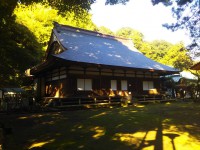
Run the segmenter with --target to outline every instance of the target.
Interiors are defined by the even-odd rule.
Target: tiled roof
[[[161,64],[150,59],[145,56],[135,48],[131,40],[130,39],[118,38],[111,36],[105,35],[95,32],[80,29],[62,25],[58,25],[54,27],[53,32],[57,41],[61,44],[65,51],[59,54],[55,55],[57,57],[66,60],[78,62],[97,64],[123,67],[143,69],[148,69],[168,71],[177,72],[177,70],[171,67]]]

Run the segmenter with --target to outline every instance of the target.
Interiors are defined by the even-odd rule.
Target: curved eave
[[[44,72],[50,68],[53,68],[51,67],[55,66],[56,62],[56,60],[53,56],[52,58],[50,58],[47,60],[38,65],[31,68],[30,70],[30,74],[32,75],[36,75],[42,73],[40,72]]]
[[[130,67],[124,66],[120,66],[114,65],[116,66],[103,64],[90,63],[86,62],[74,61],[68,60],[61,58],[60,58],[55,55],[54,54],[55,59],[61,63],[59,64],[65,64],[67,63],[73,65],[77,64],[77,65],[85,67],[92,67],[103,68],[116,69],[127,70],[131,70],[145,72],[159,73],[161,75],[179,74],[180,71],[176,70],[169,71],[167,70],[160,70],[154,69],[142,68]]]

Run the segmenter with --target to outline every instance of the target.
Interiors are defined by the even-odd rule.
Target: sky
[[[115,32],[119,29],[123,27],[130,27],[141,32],[144,36],[144,40],[148,41],[159,40],[165,40],[174,44],[178,42],[182,41],[187,45],[189,42],[189,37],[187,36],[185,31],[181,31],[173,32],[169,30],[162,26],[162,24],[167,23],[171,23],[175,22],[175,20],[172,16],[172,14],[170,8],[164,6],[163,4],[159,4],[155,6],[152,5],[151,0],[129,0],[129,2],[125,5],[120,4],[114,5],[105,5],[105,0],[97,0],[97,2],[93,4],[92,4],[90,13],[92,14],[92,19],[95,24],[100,27],[100,26],[104,26]]]

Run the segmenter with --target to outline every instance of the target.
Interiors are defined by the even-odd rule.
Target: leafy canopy
[[[144,38],[143,34],[138,31],[128,27],[126,28],[122,28],[116,32],[116,35],[128,38],[131,38],[136,48],[141,51],[144,55],[156,61],[164,64],[170,66],[172,66],[181,70],[187,70],[192,65],[192,61],[189,55],[188,56],[188,51],[182,43],[172,44],[168,42],[161,40],[162,41],[156,40],[152,42],[147,42],[142,39]]]
[[[177,21],[175,23],[171,24],[166,23],[164,26],[173,31],[175,31],[179,29],[186,29],[192,40],[192,43],[187,47],[191,50],[191,54],[193,54],[193,57],[197,57],[200,56],[200,14],[200,1],[198,0],[156,0],[152,0],[152,3],[155,5],[161,2],[167,6],[170,6],[172,10],[173,14]]]
[[[43,46],[43,50],[47,50],[46,49],[53,26],[54,21],[58,22],[62,24],[78,27],[91,30],[95,30],[96,26],[92,23],[91,19],[91,15],[86,11],[82,9],[82,15],[79,19],[76,15],[75,12],[70,12],[66,11],[63,15],[59,14],[59,10],[57,9],[52,8],[51,6],[47,4],[37,3],[33,3],[32,5],[28,5],[28,6],[21,4],[18,5],[15,10],[14,13],[16,16],[16,22],[25,26],[34,34],[38,42]]]
[[[82,18],[78,18],[75,14],[75,12],[67,12],[61,15],[57,9],[53,9],[50,5],[39,3],[34,3],[27,6],[23,4],[18,4],[13,13],[13,14],[8,15],[7,19],[4,17],[1,23],[0,38],[1,38],[0,43],[0,57],[1,55],[0,64],[1,71],[0,74],[0,80],[1,86],[14,86],[21,85],[25,70],[39,63],[42,57],[47,45],[53,26],[52,22],[55,21],[65,24],[82,28],[94,30],[96,29],[96,26],[92,23],[91,18],[91,14],[90,16],[86,10],[82,10]]]

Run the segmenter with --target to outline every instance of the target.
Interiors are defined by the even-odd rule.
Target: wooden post
[[[81,105],[81,99],[79,97],[79,105]]]
[[[102,89],[101,76],[101,68],[100,67],[102,66],[99,66],[99,78],[100,84],[99,82],[100,86],[100,89]]]

